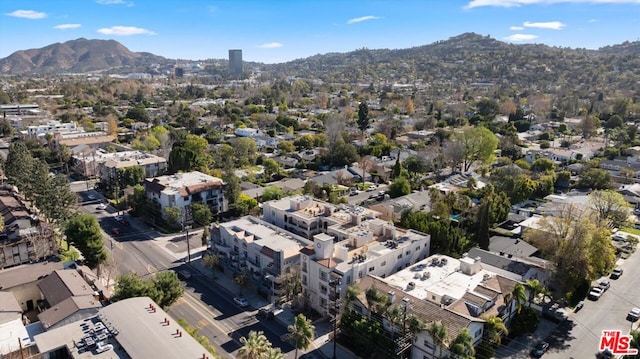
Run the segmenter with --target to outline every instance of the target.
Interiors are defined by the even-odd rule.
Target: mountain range
[[[640,42],[627,42],[594,50],[553,47],[540,44],[511,44],[474,33],[466,33],[427,45],[404,49],[360,49],[345,53],[329,53],[278,64],[246,63],[248,67],[259,67],[276,75],[289,75],[317,78],[327,81],[350,81],[370,83],[382,80],[458,83],[488,82],[519,85],[537,83],[597,86],[603,83],[620,82],[622,87],[635,88],[640,78]],[[143,52],[133,52],[115,40],[92,40],[82,38],[61,43],[56,43],[42,48],[18,51],[0,60],[0,75],[99,72],[103,73],[150,72],[168,69],[178,61]]]

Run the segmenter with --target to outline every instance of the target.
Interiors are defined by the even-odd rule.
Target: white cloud
[[[130,7],[134,5],[134,3],[129,1],[121,0],[96,0],[96,3],[103,5],[124,5],[128,7]]]
[[[53,27],[55,29],[60,29],[62,30],[80,28],[81,26],[81,24],[61,24]]]
[[[591,23],[595,23],[600,21],[601,20],[597,19],[593,18],[595,19],[590,19],[586,22]]]
[[[272,43],[267,43],[259,45],[258,47],[261,48],[268,49],[279,48],[285,46],[281,43],[277,42],[270,42]]]
[[[464,7],[467,9],[479,7],[516,7],[528,5],[541,4],[575,3],[605,4],[640,4],[640,0],[472,0]]]
[[[31,10],[17,10],[10,13],[6,13],[5,15],[21,18],[30,19],[41,19],[46,18],[47,14],[43,12],[39,12]]]
[[[370,16],[366,16],[355,18],[349,19],[347,22],[347,24],[353,24],[371,20],[381,19],[377,16],[373,16],[369,15]]]
[[[524,30],[524,27],[520,26],[512,26],[511,25],[510,30],[515,31],[519,31]]]
[[[525,27],[534,28],[547,29],[556,30],[560,30],[566,26],[567,25],[563,23],[558,21],[544,22],[530,22],[528,21],[523,23],[524,28]]]
[[[537,35],[529,34],[514,34],[504,38],[505,40],[514,42],[527,41],[532,40],[538,38],[538,36]]]
[[[97,32],[106,35],[126,36],[137,35],[155,35],[155,33],[149,30],[142,28],[127,26],[111,26],[113,27],[97,29]]]

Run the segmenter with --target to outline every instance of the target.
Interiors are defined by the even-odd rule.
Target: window
[[[381,267],[384,267],[386,265],[386,261],[384,261],[381,263]]]
[[[328,275],[327,273],[322,271],[321,269],[320,271],[320,279],[324,281],[327,281]]]
[[[305,286],[307,285],[307,277],[308,276],[304,275],[302,277],[302,285]]]
[[[351,276],[346,276],[346,283],[347,285],[351,284]]]
[[[411,252],[410,250],[406,251],[405,255],[406,254],[408,257],[411,253]]]
[[[416,249],[416,251],[419,251],[421,247],[422,246],[417,246]]]
[[[363,275],[362,271],[359,271],[358,277],[361,279],[362,277],[363,279]]]
[[[397,259],[401,259],[403,255],[401,254],[399,254],[397,258]]]
[[[482,335],[482,331],[484,331],[481,329],[483,328],[479,329],[475,332],[475,338],[480,337],[478,336]]]
[[[375,267],[370,267],[369,269],[369,273],[370,272],[375,270]]]
[[[327,294],[328,290],[327,286],[323,285],[321,285],[320,288],[321,293],[323,294]]]
[[[436,300],[436,296],[434,295],[432,295],[432,300],[435,301]]]

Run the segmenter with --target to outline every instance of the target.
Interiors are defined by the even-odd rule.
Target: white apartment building
[[[38,137],[43,136],[47,134],[62,133],[71,132],[83,132],[82,128],[78,127],[75,122],[63,123],[59,121],[51,120],[44,124],[38,125],[28,126],[26,130],[22,133],[32,137]]]
[[[472,258],[465,255],[460,260],[438,254],[425,259],[407,268],[385,278],[376,278],[389,286],[394,295],[410,298],[412,305],[430,303],[433,308],[442,307],[441,315],[468,317],[469,324],[468,328],[473,340],[474,346],[478,345],[482,338],[484,322],[484,317],[494,315],[501,318],[507,327],[516,312],[515,300],[504,303],[505,295],[512,292],[517,281],[499,275],[484,268],[479,258]],[[431,359],[435,343],[427,331],[422,331],[414,342],[411,358],[422,359],[427,358]],[[446,318],[440,318],[443,324],[447,322]]]
[[[319,201],[307,196],[298,196],[263,203],[264,219],[284,229],[313,240],[313,244],[302,249],[301,266],[303,291],[308,304],[321,313],[325,314],[329,312],[335,286],[336,295],[341,296],[350,284],[357,282],[368,274],[385,277],[429,256],[430,236],[416,231],[396,228],[392,223],[377,219],[379,213],[358,206],[336,205]]]
[[[259,129],[251,128],[236,128],[234,132],[236,136],[241,137],[256,137],[263,136],[263,132]]]
[[[164,216],[164,208],[169,207],[179,207],[185,214],[188,207],[193,203],[205,203],[209,205],[214,214],[224,211],[224,184],[222,179],[215,177],[196,171],[180,173],[152,178],[147,178],[144,183],[145,191],[149,200],[159,207]]]
[[[117,152],[110,152],[101,148],[97,149],[88,148],[88,151],[81,152],[72,156],[76,173],[80,174],[86,178],[93,177],[99,177],[101,181],[108,182],[117,174],[117,170],[121,170],[130,167],[139,166],[145,171],[145,177],[155,177],[161,175],[166,171],[167,165],[167,161],[165,158],[137,150],[128,150]]]
[[[277,297],[282,294],[282,274],[288,273],[292,267],[300,264],[300,250],[305,246],[312,244],[310,240],[284,231],[277,227],[252,216],[246,216],[239,219],[219,224],[219,236],[213,239],[212,245],[216,248],[219,255],[229,257],[233,268],[248,270],[256,282],[264,286],[265,291],[273,294]]]

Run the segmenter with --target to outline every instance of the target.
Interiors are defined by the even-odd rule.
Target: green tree
[[[359,104],[358,111],[358,116],[357,123],[358,127],[363,134],[365,132],[369,125],[370,120],[369,117],[369,108],[366,102],[362,102]]]
[[[213,279],[215,279],[215,271],[219,264],[220,260],[219,256],[213,253],[206,253],[202,258],[203,263],[207,268],[211,269]]]
[[[151,281],[143,279],[136,273],[126,273],[118,278],[116,281],[115,290],[114,294],[111,299],[113,302],[129,298],[146,296],[152,298],[159,296],[155,292],[155,288]]]
[[[492,343],[496,345],[500,345],[502,336],[504,335],[508,335],[508,331],[506,327],[501,318],[494,315],[491,315],[485,318],[485,337]]]
[[[240,179],[235,174],[233,170],[229,168],[225,172],[223,178],[225,185],[226,183],[225,190],[225,197],[230,205],[237,202],[239,197],[241,193],[240,183]]]
[[[164,210],[164,216],[167,222],[170,226],[177,226],[180,222],[182,214],[182,213],[179,207],[174,206],[172,207],[165,207]]]
[[[290,141],[280,141],[278,144],[278,148],[282,154],[289,154],[295,151],[295,146],[294,142]]]
[[[529,307],[531,304],[540,294],[544,294],[549,295],[550,293],[540,281],[536,279],[530,279],[525,281],[524,285],[529,293],[529,299],[528,297]]]
[[[258,206],[258,203],[256,199],[252,198],[246,194],[241,193],[237,201],[229,206],[229,210],[233,213],[238,216],[243,216],[249,214],[250,211]]]
[[[467,127],[461,132],[455,132],[454,137],[463,145],[463,169],[466,173],[474,163],[479,162],[486,164],[490,164],[494,158],[494,152],[497,148],[499,141],[497,137],[488,129],[483,127]]]
[[[547,158],[538,158],[533,162],[531,166],[531,170],[535,172],[551,172],[555,171],[555,165],[553,161]]]
[[[301,313],[294,318],[294,323],[288,326],[288,336],[290,341],[294,344],[295,350],[295,359],[299,358],[298,357],[298,350],[306,350],[310,346],[313,341],[315,337],[315,327],[311,324],[311,320],[308,319]]]
[[[395,198],[401,196],[406,195],[411,193],[411,186],[408,179],[404,177],[397,177],[394,181],[389,187],[388,193],[391,198]]]
[[[523,305],[527,300],[526,290],[523,284],[519,283],[516,283],[511,293],[510,294],[510,299],[514,300],[516,304],[517,312],[520,313]]]
[[[91,268],[99,268],[100,264],[104,263],[107,258],[107,254],[104,248],[104,244],[99,224],[94,216],[87,214],[81,214],[69,220],[66,225],[65,230],[67,241],[77,247],[84,257],[87,265]]]
[[[596,215],[596,220],[597,226],[614,228],[619,226],[626,221],[629,215],[629,210],[630,206],[621,194],[612,190],[596,190],[589,195],[589,202],[594,210]]]
[[[31,172],[34,164],[34,160],[29,151],[26,145],[22,140],[10,143],[9,150],[4,166],[4,173],[9,183],[17,187],[27,198],[31,199],[31,190],[30,185],[33,181]]]
[[[270,187],[265,188],[261,197],[261,200],[264,202],[272,200],[276,200],[280,199],[284,197],[284,194],[283,190],[279,187],[274,186],[270,186]]]
[[[240,342],[243,346],[238,350],[237,359],[262,359],[267,352],[268,354],[270,347],[271,349],[271,344],[266,337],[262,331],[250,331],[247,337],[240,338]]]
[[[467,328],[463,328],[456,337],[451,343],[450,348],[450,352],[458,359],[471,359],[474,357],[475,351],[473,344],[473,338],[469,333]]]
[[[440,358],[442,355],[442,349],[447,345],[446,341],[448,336],[446,328],[441,322],[435,322],[435,320],[427,330],[433,339],[434,343],[432,350],[432,358]],[[440,353],[436,356],[436,347]]]
[[[144,181],[145,177],[145,171],[141,166],[137,165],[136,166],[132,166],[120,169],[118,169],[118,175],[120,182],[121,187],[127,187],[136,185],[140,184]]]
[[[148,113],[145,108],[144,105],[137,105],[137,106],[129,108],[129,109],[124,117],[132,119],[136,121],[148,123],[150,118]]]
[[[493,120],[499,112],[500,108],[498,102],[493,99],[487,98],[486,97],[478,101],[476,105],[478,114],[483,117],[484,120],[489,121]]]
[[[190,205],[193,219],[197,224],[201,226],[205,226],[211,223],[213,216],[210,208],[207,204],[203,203],[194,203]]]
[[[168,308],[180,298],[184,292],[184,290],[175,271],[164,271],[159,273],[158,273],[152,281],[152,283],[159,297],[152,299],[163,308]]]
[[[273,159],[272,158],[268,158],[264,160],[263,160],[262,164],[263,166],[265,179],[268,183],[271,179],[274,174],[279,174],[280,170],[280,164]]]
[[[590,168],[580,174],[580,178],[576,186],[576,187],[584,189],[609,189],[611,186],[611,176],[609,172],[603,169],[597,168]]]

